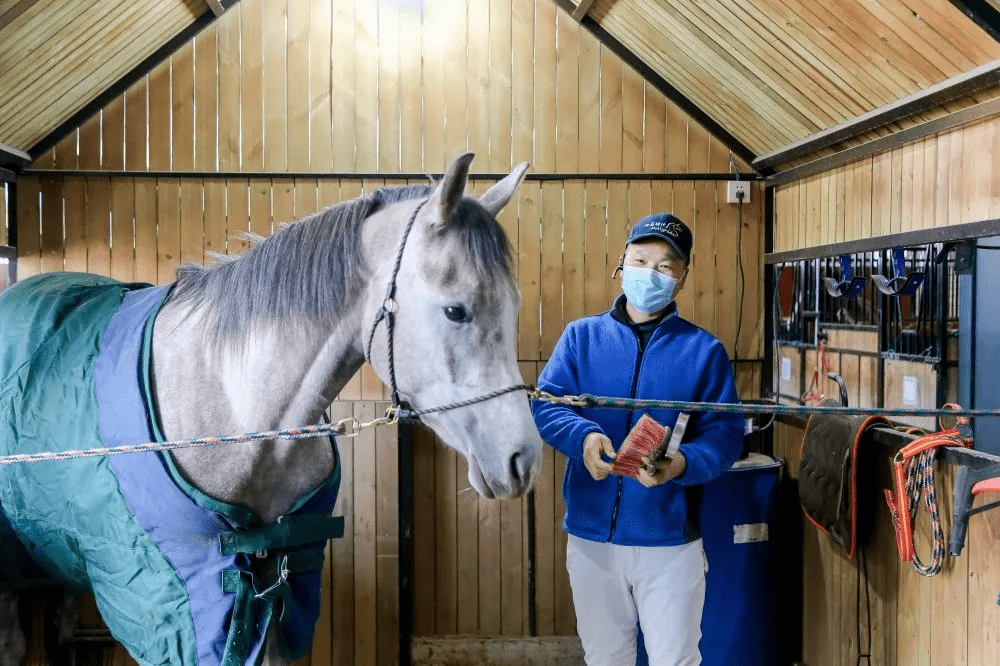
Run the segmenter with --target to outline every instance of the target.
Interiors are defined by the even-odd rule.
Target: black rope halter
[[[377,327],[382,321],[386,322],[388,342],[388,358],[392,406],[387,412],[400,419],[416,419],[425,414],[446,411],[479,403],[513,392],[522,390],[531,391],[533,387],[524,383],[514,385],[485,394],[481,396],[434,407],[414,410],[406,403],[400,400],[394,364],[394,318],[396,307],[395,297],[397,280],[406,243],[419,212],[429,199],[425,198],[414,210],[404,230],[385,297],[376,315],[370,333],[365,355],[367,361],[371,364],[371,348]]]

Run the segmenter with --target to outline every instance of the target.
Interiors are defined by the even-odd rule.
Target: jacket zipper
[[[630,399],[635,399],[636,395],[639,372],[644,354],[644,349],[638,334],[631,330],[636,337],[638,353],[634,369],[633,378],[629,396]],[[617,520],[623,488],[624,477],[619,476],[617,494],[611,520],[610,531],[607,542],[611,542],[615,533]],[[631,430],[634,411],[629,409],[627,416],[628,429]]]

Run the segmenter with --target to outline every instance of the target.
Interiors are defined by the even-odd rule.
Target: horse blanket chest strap
[[[858,488],[859,455],[867,430],[874,425],[893,426],[887,419],[877,416],[847,416],[836,414],[814,414],[809,421],[802,439],[799,485],[800,500],[806,516],[818,529],[829,534],[832,540],[853,558],[858,541]]]
[[[291,577],[297,574],[318,574],[323,570],[324,556],[322,548],[314,548],[332,538],[341,538],[344,533],[344,518],[325,515],[293,515],[282,518],[278,523],[254,529],[227,532],[219,535],[220,549],[224,555],[239,554],[274,560],[273,582],[263,590],[259,590],[254,573],[237,568],[224,570],[222,580],[223,592],[236,595],[224,656],[220,666],[244,666],[251,649],[252,628],[257,622],[265,628],[270,623],[276,606],[280,606],[282,612],[278,619],[280,626],[301,616],[304,609],[300,608],[295,593],[288,583]]]
[[[945,538],[941,524],[934,484],[934,459],[938,448],[944,446],[969,447],[971,440],[971,431],[967,418],[958,417],[956,427],[918,437],[897,452],[893,460],[892,471],[894,491],[885,490],[885,498],[892,517],[900,561],[912,561],[915,570],[921,575],[930,576],[936,575],[942,567],[945,551]],[[914,544],[913,524],[922,494],[930,517],[933,543],[931,562],[925,565],[917,556]]]
[[[18,543],[31,558],[62,583],[92,591],[102,616],[114,636],[140,665],[227,666],[260,664],[271,615],[277,616],[278,647],[285,658],[294,660],[308,653],[319,614],[322,560],[326,539],[343,535],[343,521],[330,515],[340,486],[340,459],[332,439],[336,463],[330,478],[298,500],[277,525],[266,525],[250,511],[209,498],[183,478],[170,455],[152,452],[5,466],[0,470],[0,504]],[[36,276],[11,287],[0,297],[3,343],[0,347],[0,449],[5,453],[28,453],[163,441],[150,385],[152,323],[171,286],[131,285],[96,276],[62,273]],[[79,415],[68,428],[66,414]]]

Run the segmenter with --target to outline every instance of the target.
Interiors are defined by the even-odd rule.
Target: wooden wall
[[[941,574],[927,579],[917,574],[910,564],[898,558],[890,515],[879,489],[875,504],[861,510],[874,512],[875,531],[866,549],[872,617],[872,664],[897,665],[925,664],[929,666],[985,666],[1000,661],[1000,607],[997,602],[1000,587],[1000,565],[996,556],[1000,543],[1000,514],[995,510],[970,517],[966,545],[960,557],[947,557]],[[814,666],[856,663],[856,578],[859,560],[850,560],[810,523],[803,521],[802,580],[803,663]],[[776,427],[775,454],[784,458],[792,478],[797,480],[803,425],[778,422]],[[950,532],[955,468],[938,462],[936,469],[936,490],[946,538]],[[915,532],[916,552],[925,561],[930,561],[931,532],[926,512],[921,508]],[[888,449],[880,449],[878,457],[880,488],[890,488],[889,471],[891,456]],[[996,499],[980,496],[974,507]],[[862,615],[864,619],[864,591],[862,587]],[[797,496],[785,500],[797,503]]]
[[[740,396],[759,396],[762,325],[762,192],[757,186],[743,212],[725,202],[725,181],[657,180],[655,173],[730,173],[729,152],[547,0],[441,0],[437,2],[245,0],[37,162],[18,182],[19,277],[60,269],[97,272],[128,280],[168,283],[181,262],[203,263],[206,251],[237,254],[245,248],[238,232],[269,233],[276,225],[378,187],[406,183],[393,174],[438,173],[460,152],[473,150],[473,172],[504,175],[514,163],[531,161],[530,174],[581,174],[552,180],[526,180],[500,219],[516,251],[517,275],[524,302],[519,320],[518,355],[525,381],[534,382],[567,321],[606,309],[621,287],[610,279],[631,222],[653,211],[672,210],[694,229],[695,255],[686,289],[678,297],[681,314],[716,334],[735,357]],[[528,635],[527,501],[484,502],[468,486],[465,463],[422,430],[415,449],[416,635]],[[374,445],[358,440],[341,448],[356,477],[341,493],[356,533],[335,543],[329,636],[316,642],[312,665],[395,663],[395,537],[395,449],[380,431]],[[536,489],[537,545],[537,630],[540,635],[574,635],[576,626],[564,566],[560,455],[546,447],[543,474]],[[369,410],[388,393],[367,367],[344,388],[334,409]],[[493,181],[473,180],[472,190],[482,194]]]
[[[911,230],[980,221],[1000,217],[1000,172],[996,158],[1000,144],[1000,120],[994,118],[936,135],[777,189],[775,200],[775,251],[790,250]],[[948,557],[942,574],[926,579],[898,560],[891,522],[883,500],[874,507],[877,530],[868,552],[871,600],[873,605],[873,665],[978,666],[1000,662],[1000,604],[1000,566],[996,563],[1000,537],[1000,515],[995,511],[971,517],[965,550],[959,558]],[[856,663],[855,615],[857,561],[850,561],[810,524],[803,522],[803,662],[812,665]],[[904,373],[919,377],[920,406],[935,406],[931,368],[886,359],[884,367],[885,405],[898,405],[899,384]],[[815,366],[815,351],[780,348],[774,375],[782,393],[798,396],[803,391],[798,366],[803,363],[807,383]],[[878,405],[877,379],[870,370],[875,360],[843,353],[836,360],[845,378],[859,370],[851,399],[864,406]],[[787,459],[792,477],[797,478],[803,424],[779,421],[776,428],[775,453]],[[954,467],[938,463],[936,488],[945,531],[950,531]],[[930,531],[925,512],[921,511],[916,535],[917,551],[929,560]],[[888,487],[888,449],[879,456],[881,486]],[[788,357],[791,371],[787,378],[781,375],[781,357]],[[847,347],[851,341],[830,339],[830,347]],[[836,395],[836,385],[827,380],[826,395]],[[845,372],[848,357],[852,368]]]
[[[993,118],[935,135],[809,178],[779,187],[775,196],[774,251],[798,249],[907,231],[1000,218],[1000,165],[996,158],[1000,151],[1000,119]]]

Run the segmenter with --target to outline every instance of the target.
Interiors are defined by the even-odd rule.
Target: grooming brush
[[[635,478],[643,466],[650,475],[655,475],[658,470],[658,461],[672,461],[679,449],[689,417],[687,413],[680,413],[673,430],[660,424],[649,416],[644,414],[629,433],[616,456],[612,472],[618,474]],[[648,457],[651,461],[647,464],[642,461],[642,457]]]

